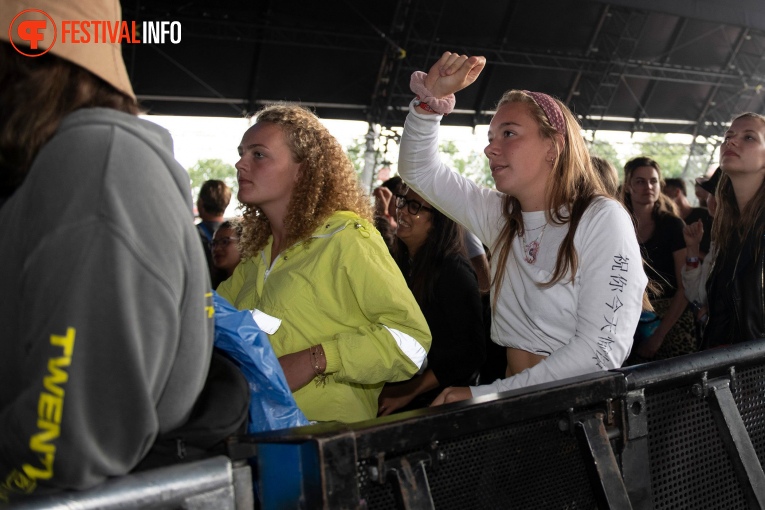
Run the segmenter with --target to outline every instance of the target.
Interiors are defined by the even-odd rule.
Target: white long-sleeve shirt
[[[545,224],[545,211],[522,213],[529,243],[544,230],[536,262],[532,265],[524,260],[522,237],[514,238],[505,273],[492,316],[491,337],[495,343],[547,356],[544,361],[514,376],[485,385],[470,388],[474,397],[619,367],[629,354],[642,306],[642,297],[647,281],[634,228],[628,213],[615,199],[596,198],[584,213],[574,238],[579,264],[574,283],[567,276],[550,288],[541,288],[539,284],[549,281],[555,267],[559,247],[570,225]],[[400,147],[399,172],[405,182],[432,205],[474,233],[496,255],[491,258],[492,278],[497,272],[497,243],[505,220],[502,214],[503,193],[480,186],[453,171],[440,161],[438,154],[438,133],[441,116],[420,114],[410,105]]]
[[[681,270],[681,275],[686,297],[689,301],[696,302],[705,307],[707,303],[706,283],[710,273],[713,261],[717,250],[713,241],[710,245],[710,252],[700,264],[695,268],[691,268],[684,264]]]

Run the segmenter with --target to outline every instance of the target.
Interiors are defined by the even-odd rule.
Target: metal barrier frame
[[[628,501],[625,487],[620,488],[612,482],[620,479],[618,464],[609,443],[622,435],[613,432],[614,418],[622,414],[613,407],[613,396],[623,392],[623,379],[620,374],[605,372],[568,380],[566,384],[546,384],[527,389],[503,393],[502,398],[484,397],[437,408],[423,409],[354,424],[325,424],[296,428],[277,433],[265,433],[244,437],[232,450],[235,456],[252,457],[257,463],[258,490],[263,508],[363,508],[365,504],[359,490],[357,467],[359,460],[373,458],[377,461],[369,469],[371,478],[381,483],[392,482],[397,488],[399,508],[434,508],[424,469],[445,461],[439,450],[439,443],[499,426],[522,422],[555,414],[560,430],[579,437],[586,450],[585,457],[597,463],[602,478],[591,486],[598,501]]]
[[[64,492],[27,498],[14,503],[11,507],[17,510],[72,510],[187,509],[248,510],[255,507],[250,466],[245,463],[233,463],[228,457],[220,456],[208,459],[158,468],[111,479],[89,490]]]
[[[649,409],[656,407],[655,396],[666,388],[680,388],[693,405],[706,406],[735,472],[733,493],[740,491],[744,507],[765,509],[765,475],[731,388],[736,386],[736,374],[753,366],[765,366],[765,342],[756,341],[724,348],[499,394],[434,408],[425,409],[349,425],[324,424],[244,437],[234,449],[242,457],[250,457],[256,466],[261,508],[366,508],[358,472],[360,460],[377,459],[368,466],[368,478],[395,488],[396,508],[436,508],[427,474],[446,462],[440,444],[488,429],[558,415],[560,429],[574,435],[589,473],[590,490],[599,508],[633,508],[637,509],[676,508],[652,488],[652,473],[657,471],[657,458],[652,458],[651,442],[660,440],[661,429],[652,426]],[[752,411],[765,422],[765,405]]]
[[[21,509],[65,509],[196,508],[235,509],[370,508],[365,495],[382,487],[391,504],[376,502],[376,508],[433,509],[438,505],[430,484],[448,464],[466,460],[449,458],[448,450],[461,440],[490,433],[499,429],[512,435],[530,423],[544,423],[547,436],[566,445],[565,458],[574,461],[585,486],[567,500],[567,507],[613,509],[715,508],[722,503],[728,508],[765,509],[765,476],[759,456],[765,456],[765,341],[756,341],[662,361],[550,383],[443,406],[409,412],[354,424],[323,424],[243,437],[229,445],[229,456],[154,469],[110,480],[91,490],[33,497],[13,505]],[[710,497],[692,500],[682,476],[669,473],[676,490],[664,490],[669,470],[685,470],[686,457],[693,459],[692,471],[710,470],[700,476]],[[710,442],[690,453],[684,451],[696,431]],[[254,467],[259,499],[254,499],[250,463]],[[687,424],[689,410],[694,412],[693,423]],[[674,451],[667,452],[663,445],[670,442]],[[522,466],[523,456],[511,461]],[[541,429],[531,428],[538,438]],[[568,485],[551,486],[552,491]]]
[[[648,413],[652,400],[663,391],[685,391],[682,400],[688,405],[696,404],[708,413],[715,428],[722,448],[727,454],[731,464],[731,471],[735,473],[734,482],[724,483],[712,477],[707,488],[712,492],[724,490],[737,495],[727,502],[732,509],[737,505],[732,499],[742,499],[738,507],[765,510],[765,474],[735,398],[731,390],[737,383],[742,372],[756,366],[765,366],[765,341],[759,340],[618,370],[624,376],[626,393],[623,407],[626,411],[627,445],[621,454],[622,471],[634,509],[674,508],[671,498],[658,494],[652,483],[652,476],[662,469],[668,469],[663,463],[664,453],[650,454],[650,442],[658,443],[662,440],[658,427],[652,427]],[[695,463],[716,457],[711,445],[695,456]],[[765,423],[765,404],[755,409],[754,413]],[[710,509],[715,504],[709,501]]]

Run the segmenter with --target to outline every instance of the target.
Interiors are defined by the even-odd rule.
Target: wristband
[[[413,103],[414,107],[418,106],[424,110],[429,112],[432,113],[438,114],[439,113],[432,109],[429,104],[424,102],[420,99],[420,96],[415,96],[414,102]]]
[[[686,260],[686,265],[691,268],[697,268],[699,265],[700,261],[699,257],[687,257]]]
[[[450,94],[442,98],[438,98],[434,97],[432,92],[427,89],[425,85],[425,79],[427,74],[421,71],[416,71],[411,75],[410,84],[410,88],[417,96],[420,103],[414,103],[427,111],[431,111],[438,114],[447,115],[453,111],[456,101],[454,94]],[[427,105],[430,109],[425,108],[423,104]]]

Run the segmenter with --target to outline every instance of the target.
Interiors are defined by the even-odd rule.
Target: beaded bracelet
[[[315,383],[317,387],[326,385],[327,374],[323,373],[321,368],[320,359],[324,358],[324,354],[323,350],[324,349],[320,350],[320,346],[313,346],[309,348],[309,352],[311,357],[311,365],[315,375]],[[325,363],[325,371],[326,369],[326,361]]]

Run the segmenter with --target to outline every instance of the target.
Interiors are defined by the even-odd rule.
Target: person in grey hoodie
[[[0,25],[13,30],[0,30],[0,203],[0,479],[0,506],[23,495],[70,489],[86,489],[112,477],[129,473],[151,449],[157,435],[183,425],[204,385],[212,353],[213,333],[211,288],[204,254],[194,225],[188,175],[173,156],[172,138],[166,130],[137,117],[138,110],[122,59],[119,43],[66,44],[62,37],[51,46],[52,33],[43,18],[29,19],[29,8],[41,9],[59,26],[66,19],[120,20],[121,10],[117,0],[72,2],[7,0],[0,4]],[[32,45],[20,37],[33,33],[46,36]],[[24,55],[47,48],[51,51],[36,58]]]

